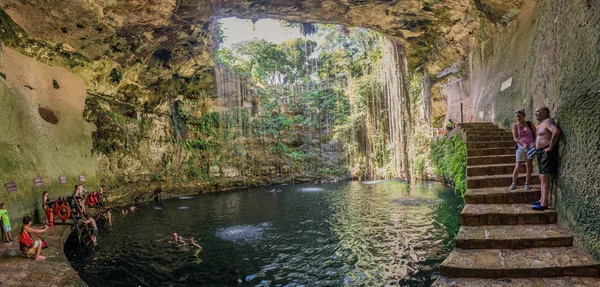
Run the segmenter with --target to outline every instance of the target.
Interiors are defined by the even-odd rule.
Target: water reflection
[[[99,247],[94,255],[74,263],[83,279],[91,286],[303,286],[429,286],[436,278],[440,264],[451,250],[450,243],[459,226],[458,216],[462,200],[455,198],[452,191],[437,184],[408,185],[398,181],[388,181],[375,184],[352,182],[338,184],[282,186],[227,193],[198,196],[185,201],[188,210],[179,210],[182,200],[164,200],[162,210],[155,210],[153,206],[142,206],[134,213],[120,218],[114,222],[113,229],[99,239]],[[194,237],[203,248],[196,259],[189,250],[171,246],[166,242],[172,231],[186,237]],[[282,192],[264,192],[275,189]]]

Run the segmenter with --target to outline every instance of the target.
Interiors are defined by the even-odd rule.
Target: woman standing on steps
[[[517,122],[513,126],[512,131],[513,139],[516,144],[516,162],[513,174],[512,184],[509,186],[509,190],[513,190],[516,188],[516,184],[519,174],[519,168],[523,162],[526,162],[526,180],[524,186],[524,190],[528,190],[529,188],[530,179],[533,166],[532,163],[532,158],[528,158],[527,154],[527,150],[533,147],[535,140],[534,125],[529,121],[525,121],[526,114],[523,109],[520,109],[515,112],[515,117],[517,118]]]

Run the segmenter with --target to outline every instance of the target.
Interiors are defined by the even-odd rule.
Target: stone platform
[[[509,191],[508,187],[512,181],[512,173],[515,163],[515,149],[510,132],[499,129],[491,123],[460,124],[458,130],[467,144],[467,191],[465,195],[465,205],[461,215],[461,228],[455,239],[456,248],[440,266],[441,277],[432,286],[492,286],[496,287],[511,286],[590,286],[600,287],[600,263],[584,252],[573,245],[573,236],[557,224],[558,214],[552,209],[541,211],[533,211],[530,202],[539,200],[540,194],[539,178],[536,173],[531,175],[530,190],[523,190],[525,179],[523,167],[517,182],[517,189]]]
[[[46,286],[87,286],[72,267],[70,263],[65,256],[63,249],[65,241],[71,231],[70,226],[62,225],[57,225],[49,228],[47,232],[40,234],[48,243],[49,247],[42,250],[41,254],[47,258],[42,261],[35,261],[31,258],[24,258],[19,249],[18,239],[20,230],[14,230],[10,233],[15,241],[12,243],[0,243],[0,286],[29,286],[33,287]],[[33,239],[37,238],[34,234]]]
[[[449,278],[442,276],[431,286],[436,287],[576,287],[596,287],[600,286],[600,278],[596,277],[565,277],[543,278],[515,278],[493,279],[460,278]]]

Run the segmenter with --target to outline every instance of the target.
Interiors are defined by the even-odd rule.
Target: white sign
[[[512,77],[510,77],[510,78],[506,80],[501,84],[500,91],[503,91],[512,86]]]

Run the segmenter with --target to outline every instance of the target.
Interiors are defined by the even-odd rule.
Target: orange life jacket
[[[26,247],[29,248],[33,247],[34,241],[31,237],[26,231],[22,230],[20,234],[19,240],[21,244],[22,244]]]

